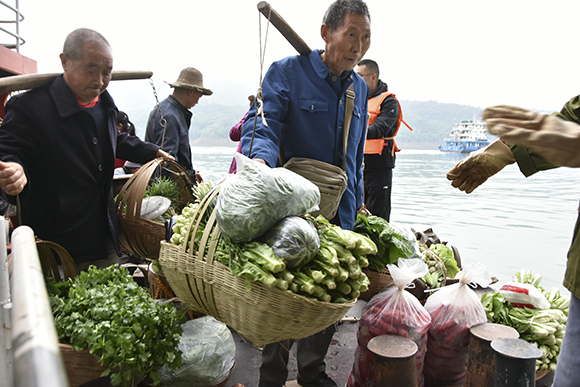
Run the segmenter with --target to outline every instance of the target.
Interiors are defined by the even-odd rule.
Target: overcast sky
[[[580,0],[367,0],[371,16],[371,46],[365,57],[378,61],[381,71],[381,78],[401,100],[437,101],[483,107],[501,103],[542,110],[559,110],[564,103],[580,92],[578,69],[580,54],[576,40],[580,16]],[[20,0],[20,9],[25,18],[20,27],[26,42],[20,52],[37,61],[39,73],[62,71],[58,57],[67,33],[79,27],[93,28],[103,34],[113,47],[115,70],[151,70],[161,99],[170,92],[164,81],[173,82],[182,68],[192,66],[203,72],[205,86],[215,90],[211,102],[231,102],[233,98],[245,104],[244,97],[256,91],[260,80],[260,19],[256,0],[97,0]],[[270,4],[295,30],[311,48],[324,48],[320,33],[321,19],[331,0],[270,0]],[[264,73],[271,62],[296,53],[273,26],[267,30],[267,21],[261,17],[262,46],[266,43]],[[145,94],[152,99],[151,89],[147,81],[113,82],[110,90],[117,102],[128,97],[137,100]]]

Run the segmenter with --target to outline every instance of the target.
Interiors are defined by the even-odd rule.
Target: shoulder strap
[[[343,158],[342,169],[346,171],[346,154],[347,150],[348,140],[350,125],[354,108],[354,100],[356,95],[353,90],[353,84],[351,84],[346,92],[346,96],[345,115],[343,127]]]

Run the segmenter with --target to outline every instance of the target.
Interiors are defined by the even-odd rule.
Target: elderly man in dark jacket
[[[7,102],[4,121],[0,129],[0,187],[15,201],[15,196],[20,198],[22,223],[31,227],[39,238],[59,243],[69,252],[80,267],[91,262],[101,266],[115,262],[119,252],[118,227],[112,191],[114,157],[145,163],[157,156],[172,158],[155,145],[143,142],[139,138],[119,133],[116,127],[117,108],[106,89],[111,77],[113,60],[109,43],[98,33],[88,29],[78,29],[69,34],[65,42],[63,52],[60,56],[64,72],[50,84],[13,97]]]

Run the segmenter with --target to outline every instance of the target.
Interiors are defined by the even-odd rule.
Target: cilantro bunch
[[[60,342],[72,345],[76,351],[87,349],[99,359],[99,363],[107,368],[102,376],[110,375],[112,385],[130,386],[135,376],[147,376],[153,380],[156,385],[161,384],[156,371],[166,363],[170,369],[178,369],[181,365],[181,353],[177,348],[185,319],[184,312],[178,310],[170,304],[162,305],[152,299],[150,295],[136,283],[126,269],[115,266],[99,270],[93,266],[86,272],[81,272],[78,276],[63,283],[48,285],[55,324]]]

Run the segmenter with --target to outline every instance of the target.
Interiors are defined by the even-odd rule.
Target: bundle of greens
[[[181,326],[185,320],[183,312],[176,309],[172,304],[162,305],[154,301],[148,293],[136,283],[126,269],[115,266],[103,269],[92,266],[85,272],[81,272],[76,278],[54,284],[47,280],[47,286],[55,323],[60,342],[72,345],[75,350],[88,350],[99,359],[99,363],[107,368],[102,376],[110,375],[112,385],[132,386],[135,376],[148,376],[159,386],[157,371],[164,363],[174,370],[181,366],[181,353],[177,348],[182,330]]]
[[[446,278],[454,278],[460,270],[455,259],[452,249],[441,243],[437,244],[433,244],[428,248],[425,246],[422,247],[425,252],[423,259],[429,268],[429,272],[421,279],[432,289],[439,288],[445,286],[445,282]]]
[[[396,264],[399,258],[407,258],[411,253],[403,236],[390,226],[386,220],[377,216],[365,216],[358,213],[353,229],[357,233],[365,235],[373,241],[377,247],[377,253],[368,256],[369,264],[369,268],[381,271],[389,264]]]
[[[171,218],[177,211],[181,210],[181,201],[179,188],[173,179],[163,176],[159,176],[155,178],[146,189],[144,197],[159,196],[165,197],[171,201],[171,205],[167,211],[154,220],[155,221],[162,223]]]
[[[343,303],[355,298],[368,289],[369,281],[361,269],[370,265],[366,255],[376,254],[377,248],[374,242],[366,236],[331,224],[321,216],[317,218],[305,217],[315,226],[320,243],[319,249],[311,260],[295,267],[276,254],[268,244],[254,240],[246,243],[236,243],[224,234],[219,235],[214,259],[229,267],[233,275],[245,277],[247,286],[250,290],[252,280],[260,282],[268,287],[280,289],[325,302]],[[188,233],[189,226],[195,213],[193,204],[189,209],[185,208],[182,214],[178,216],[171,242],[178,245],[185,243],[193,237],[195,238],[195,248],[198,248],[206,224],[201,224],[195,237]],[[296,238],[297,243],[310,244],[310,238]],[[307,245],[296,248],[300,250],[311,250]],[[271,239],[270,243],[276,244]]]
[[[562,296],[556,287],[546,292],[540,284],[542,275],[523,269],[514,276],[514,282],[532,284],[542,292],[551,305],[549,309],[540,309],[524,307],[517,307],[511,304],[501,292],[486,292],[481,299],[489,322],[510,326],[516,329],[520,334],[520,338],[539,348],[543,354],[542,358],[536,361],[536,367],[537,371],[548,370],[555,370],[565,331],[570,299],[569,297]]]

